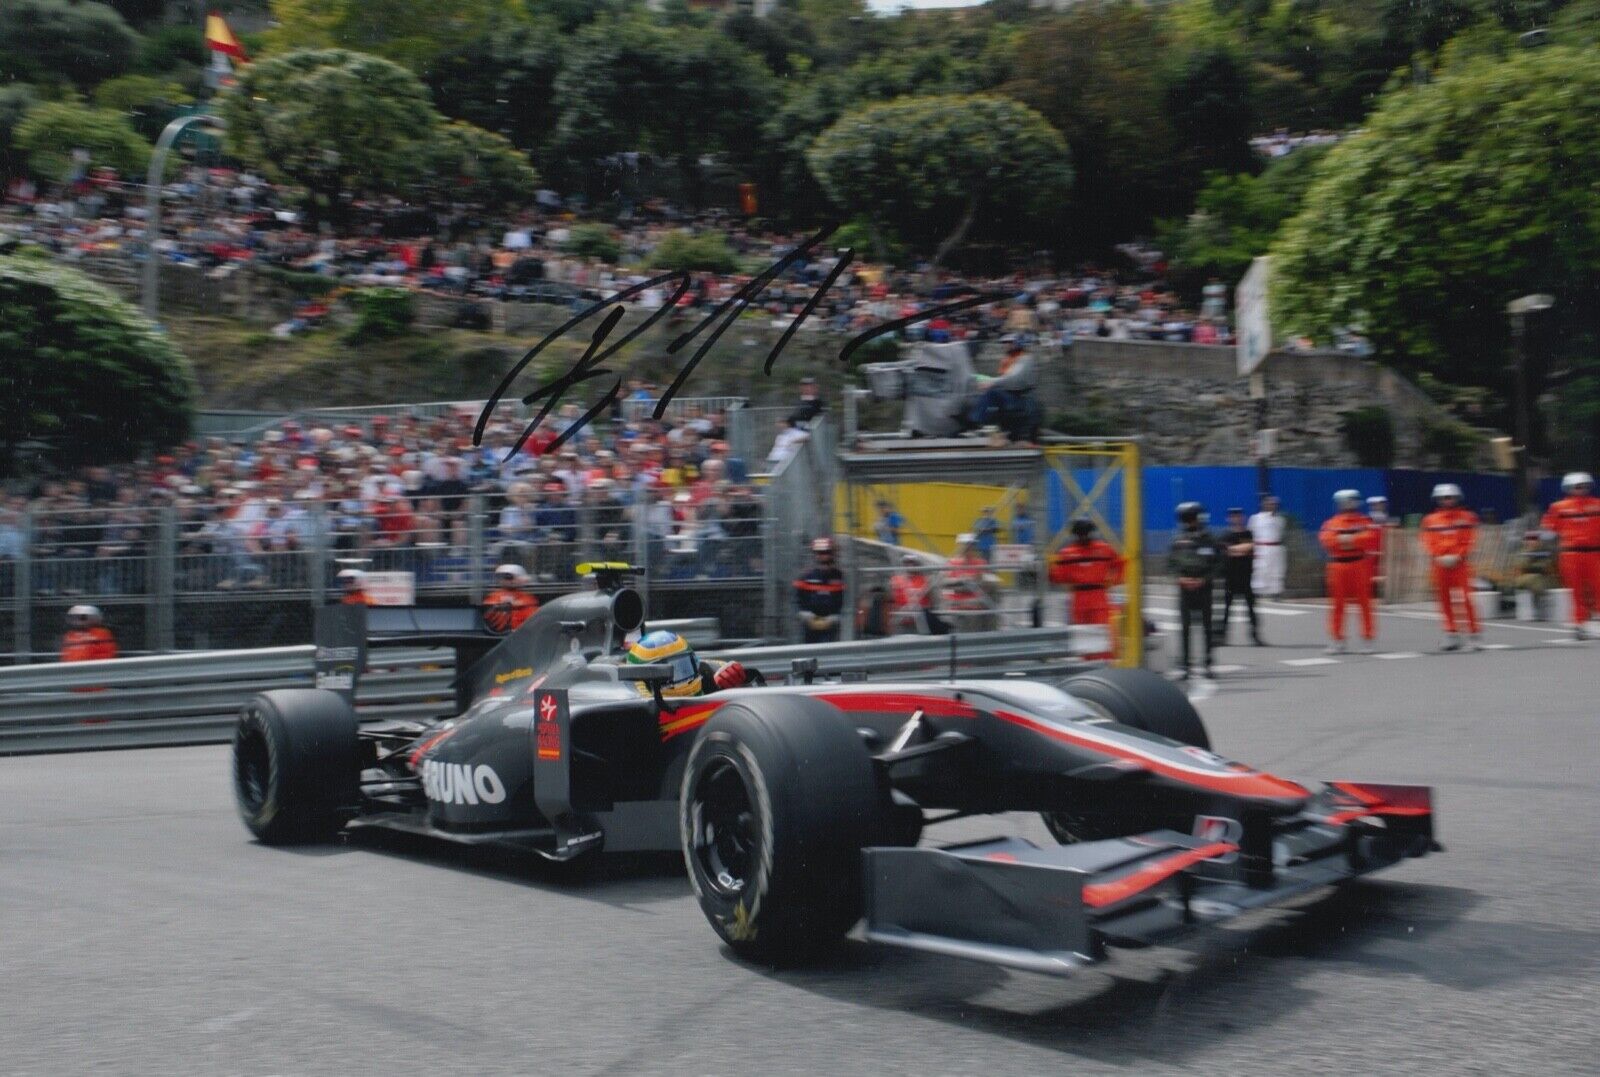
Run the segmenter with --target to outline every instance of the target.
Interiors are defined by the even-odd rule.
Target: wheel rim
[[[259,813],[267,799],[270,780],[270,751],[264,734],[260,728],[252,724],[240,736],[235,752],[235,782],[237,794],[242,804],[251,815]]]
[[[757,863],[760,837],[758,823],[751,796],[742,774],[732,762],[724,758],[716,758],[709,763],[696,781],[691,801],[692,849],[697,869],[707,886],[725,898],[734,899],[743,895]]]

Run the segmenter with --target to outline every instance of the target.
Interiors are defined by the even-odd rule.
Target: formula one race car
[[[599,587],[553,600],[508,637],[484,631],[474,610],[332,607],[317,617],[317,688],[266,692],[244,707],[234,739],[234,779],[241,815],[263,843],[327,839],[344,826],[381,826],[462,843],[515,843],[557,861],[605,850],[682,850],[691,883],[710,925],[740,955],[792,961],[839,939],[863,918],[868,939],[1054,973],[1103,958],[1108,945],[1142,945],[1436,850],[1429,788],[1349,782],[1303,785],[1215,755],[1191,703],[1170,683],[1143,670],[1095,669],[1055,685],[1018,678],[882,684],[814,681],[801,667],[784,683],[676,699],[662,690],[682,669],[623,660],[622,639],[643,627],[643,602],[621,579],[625,566],[588,566]],[[358,725],[352,699],[370,651],[397,646],[454,646],[459,672],[453,718]],[[1038,811],[1059,846],[1003,838],[938,848],[918,846],[923,827],[964,815]]]

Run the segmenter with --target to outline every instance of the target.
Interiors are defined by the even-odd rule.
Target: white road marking
[[[1489,643],[1485,644],[1481,644],[1481,648],[1485,650],[1494,650],[1511,649],[1512,645],[1501,643]]]
[[[1281,664],[1292,666],[1312,666],[1340,664],[1340,659],[1331,657],[1315,657],[1295,659],[1281,660]]]
[[[1405,659],[1421,657],[1419,652],[1400,651],[1402,652],[1381,652],[1372,656],[1378,659],[1390,660],[1397,659]]]
[[[1308,611],[1300,609],[1276,608],[1257,606],[1257,613],[1279,616],[1304,616]],[[1180,611],[1174,608],[1153,606],[1147,606],[1143,608],[1145,614],[1175,617],[1180,615]],[[1248,623],[1248,613],[1237,611],[1230,618],[1230,623]]]
[[[1246,668],[1246,666],[1234,664],[1213,665],[1213,671],[1219,674],[1240,672]]]

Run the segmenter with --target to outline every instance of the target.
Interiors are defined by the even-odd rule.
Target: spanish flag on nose
[[[211,51],[224,54],[242,62],[248,62],[248,58],[226,22],[219,14],[209,13],[206,19],[204,34],[205,45]]]

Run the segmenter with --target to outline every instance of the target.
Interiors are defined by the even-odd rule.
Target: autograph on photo
[[[480,446],[490,416],[519,374],[550,344],[607,307],[611,308],[594,330],[585,353],[571,369],[522,398],[524,405],[545,401],[506,456],[506,460],[518,453],[567,392],[583,382],[609,377],[614,379],[606,394],[541,452],[556,451],[615,403],[621,395],[622,379],[615,371],[598,366],[670,313],[692,285],[691,275],[681,269],[639,282],[591,305],[540,340],[507,373],[481,411],[473,431],[473,446]],[[675,356],[712,325],[716,326],[694,352],[655,405],[652,418],[661,420],[669,404],[721,336],[780,274],[821,246],[840,226],[829,224],[774,263],[717,306],[707,317],[675,338],[665,350]],[[1008,293],[978,293],[876,326],[851,338],[839,352],[840,362],[848,362],[853,353],[868,341],[918,323],[980,305],[1010,299]],[[855,257],[853,248],[838,250],[838,260],[768,354],[762,372],[770,376],[777,358]],[[677,283],[676,290],[658,309],[620,339],[601,349],[626,311],[623,301],[650,289]]]

